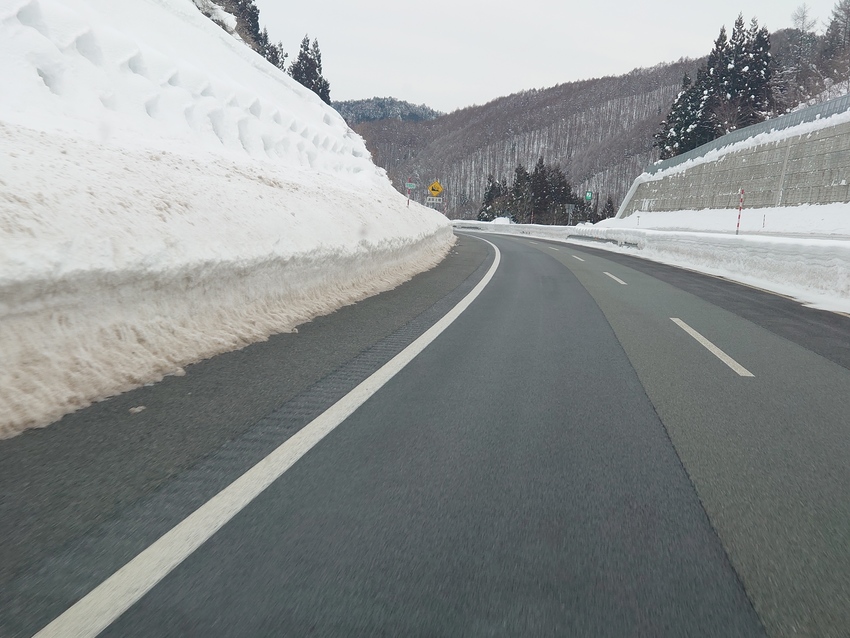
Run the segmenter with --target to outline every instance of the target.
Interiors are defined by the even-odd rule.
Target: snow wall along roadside
[[[757,219],[746,215],[740,236],[718,228],[735,229],[736,210],[720,210],[704,211],[716,224],[712,230],[694,231],[679,229],[657,230],[624,226],[625,221],[607,220],[598,224],[569,227],[487,223],[467,221],[454,221],[457,230],[475,230],[568,242],[622,253],[718,276],[794,298],[808,306],[850,314],[850,241],[819,236],[780,236],[759,234],[763,215],[767,216],[771,227],[784,224],[788,209],[762,209]],[[834,208],[834,206],[811,206],[803,212],[820,217],[815,208]],[[695,217],[695,212],[679,212],[680,217]],[[845,212],[832,210],[837,217]]]
[[[681,156],[655,164],[636,179],[616,217],[623,218],[634,214],[660,211],[733,209],[739,206],[741,188],[744,192],[744,208],[784,207],[805,204],[829,204],[850,202],[850,95],[736,131]]]
[[[390,288],[439,263],[454,242],[450,224],[438,213],[406,202],[371,160],[363,142],[332,109],[212,22],[187,0],[10,0],[0,3],[0,85],[15,89],[0,92],[0,439],[48,423],[93,401],[181,372],[183,365],[287,331],[312,318]]]

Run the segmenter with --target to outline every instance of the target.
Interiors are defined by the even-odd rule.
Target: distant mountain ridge
[[[417,122],[435,119],[444,114],[423,104],[417,105],[391,97],[333,102],[332,106],[339,112],[350,126],[365,122],[389,119]]]
[[[425,121],[383,119],[361,122],[352,126],[365,140],[377,164],[386,169],[393,182],[400,191],[409,179],[421,184],[436,178],[443,184],[446,210],[451,216],[472,217],[478,210],[489,173],[500,179],[510,180],[517,165],[521,163],[530,170],[541,155],[548,164],[559,164],[570,184],[580,191],[589,190],[600,195],[600,208],[609,194],[618,205],[636,176],[659,156],[653,145],[653,137],[679,91],[684,74],[694,75],[701,61],[684,59],[677,62],[633,71],[625,75],[566,83],[547,89],[525,91]]]

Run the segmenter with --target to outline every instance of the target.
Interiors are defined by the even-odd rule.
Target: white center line
[[[627,283],[612,274],[608,272],[604,272],[605,276],[606,275],[615,281],[622,285],[628,285]]]
[[[754,375],[729,356],[723,351],[686,323],[680,319],[675,318],[670,319],[679,326],[713,354],[733,370],[740,376],[745,377],[754,377]]]
[[[572,255],[572,257],[582,262],[586,261],[585,260],[575,255]]]
[[[137,556],[39,632],[34,638],[58,637],[94,638],[150,590],[239,512],[357,409],[429,345],[472,303],[491,280],[500,262],[500,250],[488,242],[496,250],[495,259],[488,272],[472,291],[441,319],[391,360],[324,412]]]

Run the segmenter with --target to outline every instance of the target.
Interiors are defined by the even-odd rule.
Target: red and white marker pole
[[[743,207],[744,199],[744,189],[740,189],[739,211],[736,229],[736,235],[740,234],[739,233],[741,217]]]

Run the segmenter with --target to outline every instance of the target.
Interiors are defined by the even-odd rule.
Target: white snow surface
[[[237,26],[237,17],[227,12],[220,6],[210,0],[195,0],[195,4],[212,19],[222,24],[229,29],[232,35]]]
[[[555,240],[628,254],[725,278],[793,298],[808,306],[836,312],[850,313],[850,203],[742,210],[740,234],[736,235],[738,210],[712,210],[636,213],[624,219],[610,219],[602,222],[571,227],[528,225],[511,225],[455,221],[456,228],[479,228],[486,231]]]
[[[0,109],[0,439],[48,423],[91,402],[181,371],[185,364],[257,341],[396,285],[441,261],[454,241],[450,224],[438,213],[406,201],[372,162],[363,142],[332,109],[201,14],[192,0],[0,0]]]

